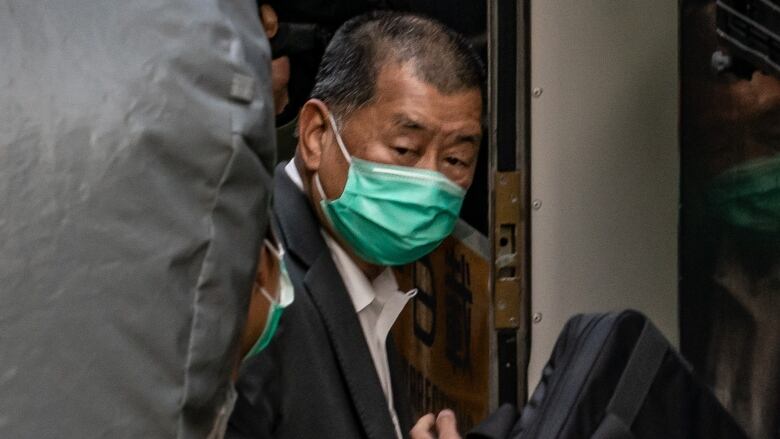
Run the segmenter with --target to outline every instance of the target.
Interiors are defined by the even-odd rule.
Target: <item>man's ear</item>
[[[297,152],[306,170],[310,172],[314,172],[318,170],[320,165],[323,147],[325,143],[326,135],[330,128],[327,117],[328,113],[327,106],[321,101],[317,99],[310,99],[305,103],[300,111],[298,123],[299,135],[299,143]]]

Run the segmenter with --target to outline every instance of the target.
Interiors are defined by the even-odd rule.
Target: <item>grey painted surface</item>
[[[229,376],[236,357],[237,338],[245,320],[259,246],[266,229],[271,167],[275,156],[268,45],[258,19],[254,0],[145,0],[141,1],[39,0],[0,0],[0,265],[0,438],[205,438],[229,394]]]
[[[679,164],[678,151],[678,14],[676,1],[536,0],[531,5],[531,88],[542,88],[542,94],[531,99],[531,199],[541,201],[541,208],[531,210],[532,313],[541,313],[541,322],[532,323],[532,346],[528,380],[533,390],[558,334],[566,320],[575,313],[634,308],[647,314],[674,344],[678,339],[677,306],[677,245]]]

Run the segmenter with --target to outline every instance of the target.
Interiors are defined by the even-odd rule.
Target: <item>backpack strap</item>
[[[628,361],[626,368],[617,385],[614,393],[606,409],[607,416],[611,415],[621,420],[624,425],[630,428],[634,421],[645,400],[669,346],[665,338],[650,321],[646,320],[642,331],[638,339],[635,347]]]

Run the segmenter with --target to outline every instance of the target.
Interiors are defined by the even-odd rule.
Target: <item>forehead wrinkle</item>
[[[477,134],[472,134],[474,135],[458,135],[457,137],[457,141],[461,143],[468,143],[479,144],[481,135]]]
[[[398,113],[394,113],[391,119],[393,125],[401,126],[401,127],[414,130],[428,130],[428,127],[422,122],[413,117],[406,113],[402,112]]]
[[[422,132],[436,134],[446,138],[454,137],[458,140],[474,141],[476,144],[481,135],[481,130],[478,126],[476,130],[471,129],[469,121],[465,120],[453,121],[445,121],[438,118],[433,115],[413,112],[396,112],[391,118],[391,125],[400,127],[418,132]]]
[[[374,86],[376,91],[371,102],[363,107],[362,111],[374,112],[382,108],[390,110],[388,116],[385,116],[389,126],[398,126],[415,129],[412,125],[417,125],[421,131],[444,134],[448,137],[459,134],[479,137],[481,133],[481,95],[478,89],[448,95],[442,93],[433,85],[423,81],[413,75],[413,68],[409,65],[390,64],[382,66]],[[453,115],[451,105],[443,107],[437,104],[443,100],[454,99],[453,104],[466,105],[465,110],[453,113],[462,116],[456,121],[447,117]],[[474,114],[468,107],[473,106]],[[434,110],[434,112],[423,110]]]

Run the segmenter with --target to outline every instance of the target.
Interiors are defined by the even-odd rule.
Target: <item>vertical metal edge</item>
[[[496,184],[499,171],[520,172],[519,196],[522,215],[517,223],[517,236],[519,321],[515,329],[498,329],[494,308],[491,312],[491,324],[494,329],[491,339],[491,358],[497,359],[491,365],[491,394],[496,404],[500,402],[514,402],[520,406],[525,403],[528,393],[527,377],[531,346],[530,252],[530,147],[530,20],[531,0],[488,0],[488,59],[489,135],[490,149],[489,154],[491,178],[488,183],[491,199],[489,211],[490,219],[489,239],[492,262],[490,276],[490,289],[495,307],[496,291],[496,243],[497,209]],[[511,55],[515,63],[514,145],[514,163],[509,166],[499,166],[498,149],[507,145],[499,145],[498,91],[499,83],[499,40],[507,32],[498,25],[505,4],[512,7],[516,16],[513,32],[516,38],[515,51]],[[515,362],[507,369],[516,375],[512,377],[501,372],[505,365],[499,361],[507,359],[507,354],[511,354]],[[516,396],[509,398],[506,385],[516,388]],[[503,344],[513,339],[515,343],[514,350]]]
[[[522,226],[519,230],[518,252],[520,272],[521,292],[521,308],[518,335],[517,363],[518,371],[518,392],[519,406],[523,406],[527,400],[529,392],[527,379],[531,348],[531,256],[530,232],[531,228],[531,194],[530,187],[531,165],[531,138],[530,101],[531,85],[530,70],[531,0],[521,0],[517,10],[519,27],[517,35],[518,40],[517,73],[517,107],[519,115],[517,129],[517,168],[521,174],[520,202],[523,214]]]
[[[530,238],[530,192],[529,188],[530,176],[530,67],[530,32],[529,27],[530,0],[488,0],[488,52],[489,142],[490,146],[489,159],[491,177],[488,182],[490,197],[490,225],[489,230],[490,252],[492,260],[489,287],[493,298],[491,318],[493,336],[491,342],[491,357],[497,361],[491,361],[491,394],[496,402],[510,402],[522,406],[527,398],[527,373],[531,345],[530,340]],[[516,221],[517,253],[517,282],[508,288],[515,288],[520,309],[515,316],[520,320],[509,325],[501,322],[496,312],[497,276],[497,228],[497,183],[500,171],[513,174],[519,173],[517,192],[521,209]],[[500,59],[501,54],[512,57],[515,63],[513,80],[515,101],[512,110],[514,136],[499,135],[499,128],[504,133],[510,129],[506,111],[499,116],[499,81],[508,87],[505,77],[499,78],[499,70],[507,60]],[[511,9],[516,20],[509,30],[501,28],[501,17],[506,17],[504,8]],[[499,47],[503,36],[504,42],[509,31],[516,40],[508,43],[513,53],[509,54]],[[498,148],[508,148],[515,150],[501,153]],[[505,163],[507,158],[513,158],[515,163]],[[506,145],[499,145],[500,138]]]
[[[496,174],[496,121],[495,117],[496,107],[496,58],[497,54],[496,39],[497,35],[496,22],[497,9],[496,4],[497,0],[487,0],[487,26],[488,36],[487,40],[488,80],[487,88],[488,100],[488,164],[490,177]],[[494,272],[493,263],[495,251],[493,242],[495,222],[494,214],[495,206],[495,183],[493,178],[488,178],[488,194],[490,198],[488,205],[489,224],[488,231],[490,269],[490,273],[488,277],[488,289],[491,295],[489,318],[490,329],[494,328],[493,303],[492,299],[494,288]],[[499,397],[498,392],[499,387],[498,370],[498,357],[497,334],[491,329],[489,354],[490,358],[489,365],[489,410],[492,412],[497,409]]]
[[[496,222],[493,245],[496,250],[494,260],[494,270],[497,274],[494,280],[495,329],[519,329],[521,322],[523,289],[522,280],[524,270],[522,266],[523,256],[523,240],[525,235],[523,231],[525,221],[520,191],[523,186],[522,180],[523,176],[518,170],[511,172],[497,172],[494,179],[496,183],[495,190],[495,211],[494,218]],[[511,235],[501,228],[506,224],[514,225]],[[501,274],[501,269],[510,269],[514,271],[513,276],[508,273]],[[503,248],[513,243],[515,248]]]

